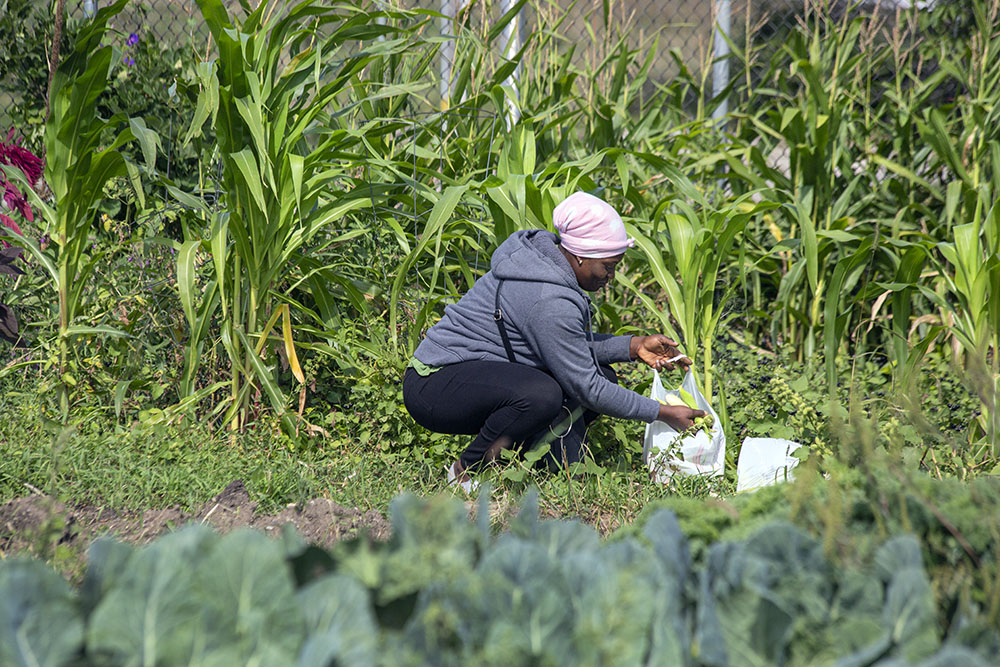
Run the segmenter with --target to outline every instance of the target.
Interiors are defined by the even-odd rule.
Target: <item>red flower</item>
[[[7,135],[6,142],[0,142],[0,165],[12,165],[18,167],[24,174],[33,190],[43,175],[44,164],[42,160],[26,149],[16,144],[13,139],[14,133],[13,127]],[[33,212],[25,197],[16,185],[0,173],[0,188],[2,188],[2,207],[12,211],[17,211],[28,222],[34,222]],[[22,234],[18,224],[10,217],[0,212],[0,225]],[[3,242],[3,247],[8,247],[9,243]]]
[[[12,230],[18,234],[22,234],[21,230],[14,220],[7,216],[0,213],[0,224]]]
[[[3,196],[3,201],[8,209],[18,211],[28,222],[33,222],[33,212],[24,196],[22,196],[19,190],[10,182],[5,180],[2,184],[5,190]]]
[[[25,175],[33,189],[43,174],[44,166],[42,159],[36,156],[28,150],[18,145],[13,140],[14,131],[12,127],[7,136],[6,142],[0,142],[0,164],[8,164],[18,167]]]
[[[18,234],[22,234],[21,230],[14,220],[6,215],[0,214],[0,225],[12,230]],[[9,243],[5,241],[0,241],[0,243],[5,248],[11,247]]]

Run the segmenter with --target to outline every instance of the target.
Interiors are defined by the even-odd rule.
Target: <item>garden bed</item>
[[[374,510],[366,511],[345,507],[325,498],[316,498],[302,504],[291,504],[275,514],[257,514],[258,503],[252,501],[243,482],[236,479],[219,494],[190,513],[175,507],[160,509],[113,511],[92,504],[68,505],[39,493],[9,501],[0,507],[0,552],[6,554],[30,551],[42,543],[64,545],[75,551],[84,549],[96,538],[107,535],[138,545],[149,543],[157,537],[189,523],[207,524],[224,533],[240,528],[252,528],[279,536],[285,525],[290,525],[308,542],[328,547],[363,532],[375,540],[384,541],[391,535],[391,527],[382,514]]]

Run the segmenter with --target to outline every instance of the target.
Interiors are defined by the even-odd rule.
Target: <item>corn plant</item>
[[[649,73],[658,55],[656,37],[637,48],[627,46],[626,37],[593,39],[582,61],[574,58],[577,46],[559,33],[567,14],[535,8],[534,25],[519,52],[497,60],[495,42],[512,13],[478,27],[462,17],[456,23],[455,64],[450,89],[453,112],[469,106],[494,114],[492,125],[481,121],[479,127],[460,117],[431,116],[422,121],[413,152],[413,168],[401,161],[391,169],[414,183],[411,194],[419,207],[398,203],[424,225],[398,235],[404,259],[394,270],[396,278],[389,300],[390,330],[395,341],[404,313],[412,314],[408,341],[414,345],[438,300],[457,297],[461,290],[449,282],[449,274],[461,276],[467,286],[485,270],[490,251],[518,228],[551,228],[552,209],[575,190],[594,191],[625,211],[646,207],[646,189],[661,190],[665,180],[658,171],[661,160],[647,160],[659,152],[684,153],[684,146],[696,132],[678,132],[681,102],[691,83],[688,76],[649,95]],[[464,173],[456,172],[452,163],[431,163],[425,150],[447,144],[426,139],[450,133],[462,139],[465,146],[485,146],[485,151],[474,151]],[[438,168],[432,174],[452,190],[439,194],[415,177],[431,164]],[[381,167],[396,160],[392,151],[383,149],[370,158]],[[519,66],[518,96],[513,100],[505,79]],[[509,103],[517,104],[520,121],[511,126],[505,111]],[[438,202],[449,202],[454,208],[438,209]],[[416,298],[407,288],[420,283]],[[442,211],[452,211],[451,219],[441,216]]]
[[[698,364],[704,396],[712,396],[712,343],[725,313],[724,304],[739,283],[734,280],[720,290],[719,280],[727,273],[729,264],[741,247],[741,235],[750,219],[776,207],[773,203],[752,201],[753,192],[728,201],[713,203],[682,174],[670,165],[662,163],[661,170],[677,190],[657,204],[651,220],[636,220],[626,225],[657,286],[666,297],[666,304],[658,303],[626,275],[619,278],[658,318],[666,334],[682,342],[682,349]]]
[[[940,257],[936,262],[947,297],[925,288],[924,293],[942,312],[949,313],[948,327],[968,356],[967,363],[971,371],[982,360],[991,360],[991,374],[986,391],[982,393],[984,409],[980,422],[988,441],[996,448],[1000,431],[1000,413],[996,404],[1000,378],[1000,365],[996,352],[1000,347],[1000,204],[993,194],[993,187],[983,185],[977,193],[977,205],[971,222],[957,225],[953,228],[953,240],[935,245]]]
[[[758,188],[766,199],[783,204],[763,221],[776,241],[794,243],[795,248],[782,251],[780,270],[768,276],[784,314],[784,320],[773,319],[771,337],[796,346],[800,356],[811,361],[820,339],[830,348],[830,334],[838,333],[835,323],[825,321],[827,296],[840,300],[840,290],[831,290],[838,264],[858,252],[862,239],[875,233],[867,214],[873,201],[872,176],[859,160],[863,155],[876,121],[864,112],[871,96],[871,78],[888,52],[870,49],[877,28],[869,20],[844,18],[840,23],[826,17],[820,3],[810,3],[806,22],[780,47],[763,78],[772,85],[755,90],[747,112],[734,113],[741,138],[721,153],[730,169],[729,182],[739,192]],[[777,156],[787,154],[787,166]]]
[[[217,211],[175,189],[173,194],[200,211],[211,222],[201,237],[186,239],[178,254],[178,287],[191,332],[181,396],[191,396],[195,392],[194,380],[204,345],[213,332],[215,317],[221,327],[219,337],[230,363],[225,420],[235,431],[244,424],[253,387],[264,392],[288,431],[295,427],[270,363],[265,363],[266,343],[279,318],[283,321],[279,340],[295,378],[304,381],[295,350],[290,309],[297,305],[283,282],[302,267],[305,254],[315,240],[328,245],[354,238],[361,232],[343,223],[350,212],[373,205],[367,190],[343,191],[355,163],[342,159],[363,144],[365,133],[378,134],[383,130],[375,122],[358,130],[351,122],[352,111],[375,102],[404,96],[416,90],[416,84],[386,84],[367,94],[358,95],[367,68],[410,48],[409,33],[383,21],[391,15],[366,11],[353,2],[342,1],[322,6],[310,0],[285,8],[279,3],[262,3],[240,23],[232,20],[219,0],[199,0],[202,14],[218,47],[219,58],[208,65],[190,135],[196,134],[207,119],[214,119],[218,154],[222,164],[225,209]],[[198,288],[196,265],[200,255],[212,269]],[[323,267],[312,265],[298,283],[323,276]],[[328,286],[312,280],[318,302]]]
[[[997,350],[1000,333],[1000,274],[996,274],[996,264],[1000,259],[1000,209],[997,205],[1000,184],[1000,70],[992,65],[1000,55],[1000,34],[996,30],[996,22],[1000,16],[1000,2],[994,0],[989,5],[975,2],[974,13],[977,30],[964,54],[944,60],[941,67],[963,87],[965,99],[950,120],[937,109],[926,110],[916,122],[921,139],[932,149],[935,160],[928,169],[948,183],[943,192],[930,185],[931,192],[944,203],[942,221],[948,236],[937,245],[943,259],[941,270],[949,293],[958,298],[952,301],[956,321],[953,331],[967,351]],[[1000,362],[993,354],[994,373],[1000,372]]]
[[[972,2],[973,31],[958,54],[943,50],[938,54],[939,72],[910,88],[918,103],[926,99],[930,91],[943,82],[954,86],[961,94],[951,113],[925,105],[897,113],[893,137],[910,137],[922,147],[909,152],[896,140],[886,156],[878,156],[875,160],[906,184],[910,200],[893,222],[901,218],[927,231],[921,240],[911,243],[894,281],[893,323],[897,363],[908,353],[907,336],[912,300],[918,296],[941,314],[936,323],[946,327],[965,354],[969,373],[991,358],[991,377],[981,382],[984,409],[980,423],[989,443],[996,443],[1000,424],[996,401],[1000,365],[996,354],[1000,339],[1000,208],[996,205],[1000,187],[1000,134],[997,130],[1000,95],[1000,72],[993,64],[1000,55],[1000,38],[995,27],[1000,11],[1000,1]],[[920,265],[928,261],[937,270],[921,279]]]

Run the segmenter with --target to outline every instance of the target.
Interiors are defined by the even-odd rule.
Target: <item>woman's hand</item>
[[[633,359],[637,358],[656,370],[665,369],[672,370],[677,365],[686,371],[692,363],[687,357],[674,361],[670,361],[681,354],[677,348],[677,342],[660,333],[648,336],[634,336],[631,342]]]
[[[683,432],[694,427],[694,420],[707,415],[706,411],[692,409],[685,406],[661,405],[656,419],[666,423],[679,432]]]

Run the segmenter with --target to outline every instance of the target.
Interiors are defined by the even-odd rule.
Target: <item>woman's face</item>
[[[607,258],[582,258],[582,262],[571,258],[570,263],[576,276],[578,283],[583,290],[590,292],[596,291],[607,285],[614,277],[616,268],[624,255],[619,255]]]

